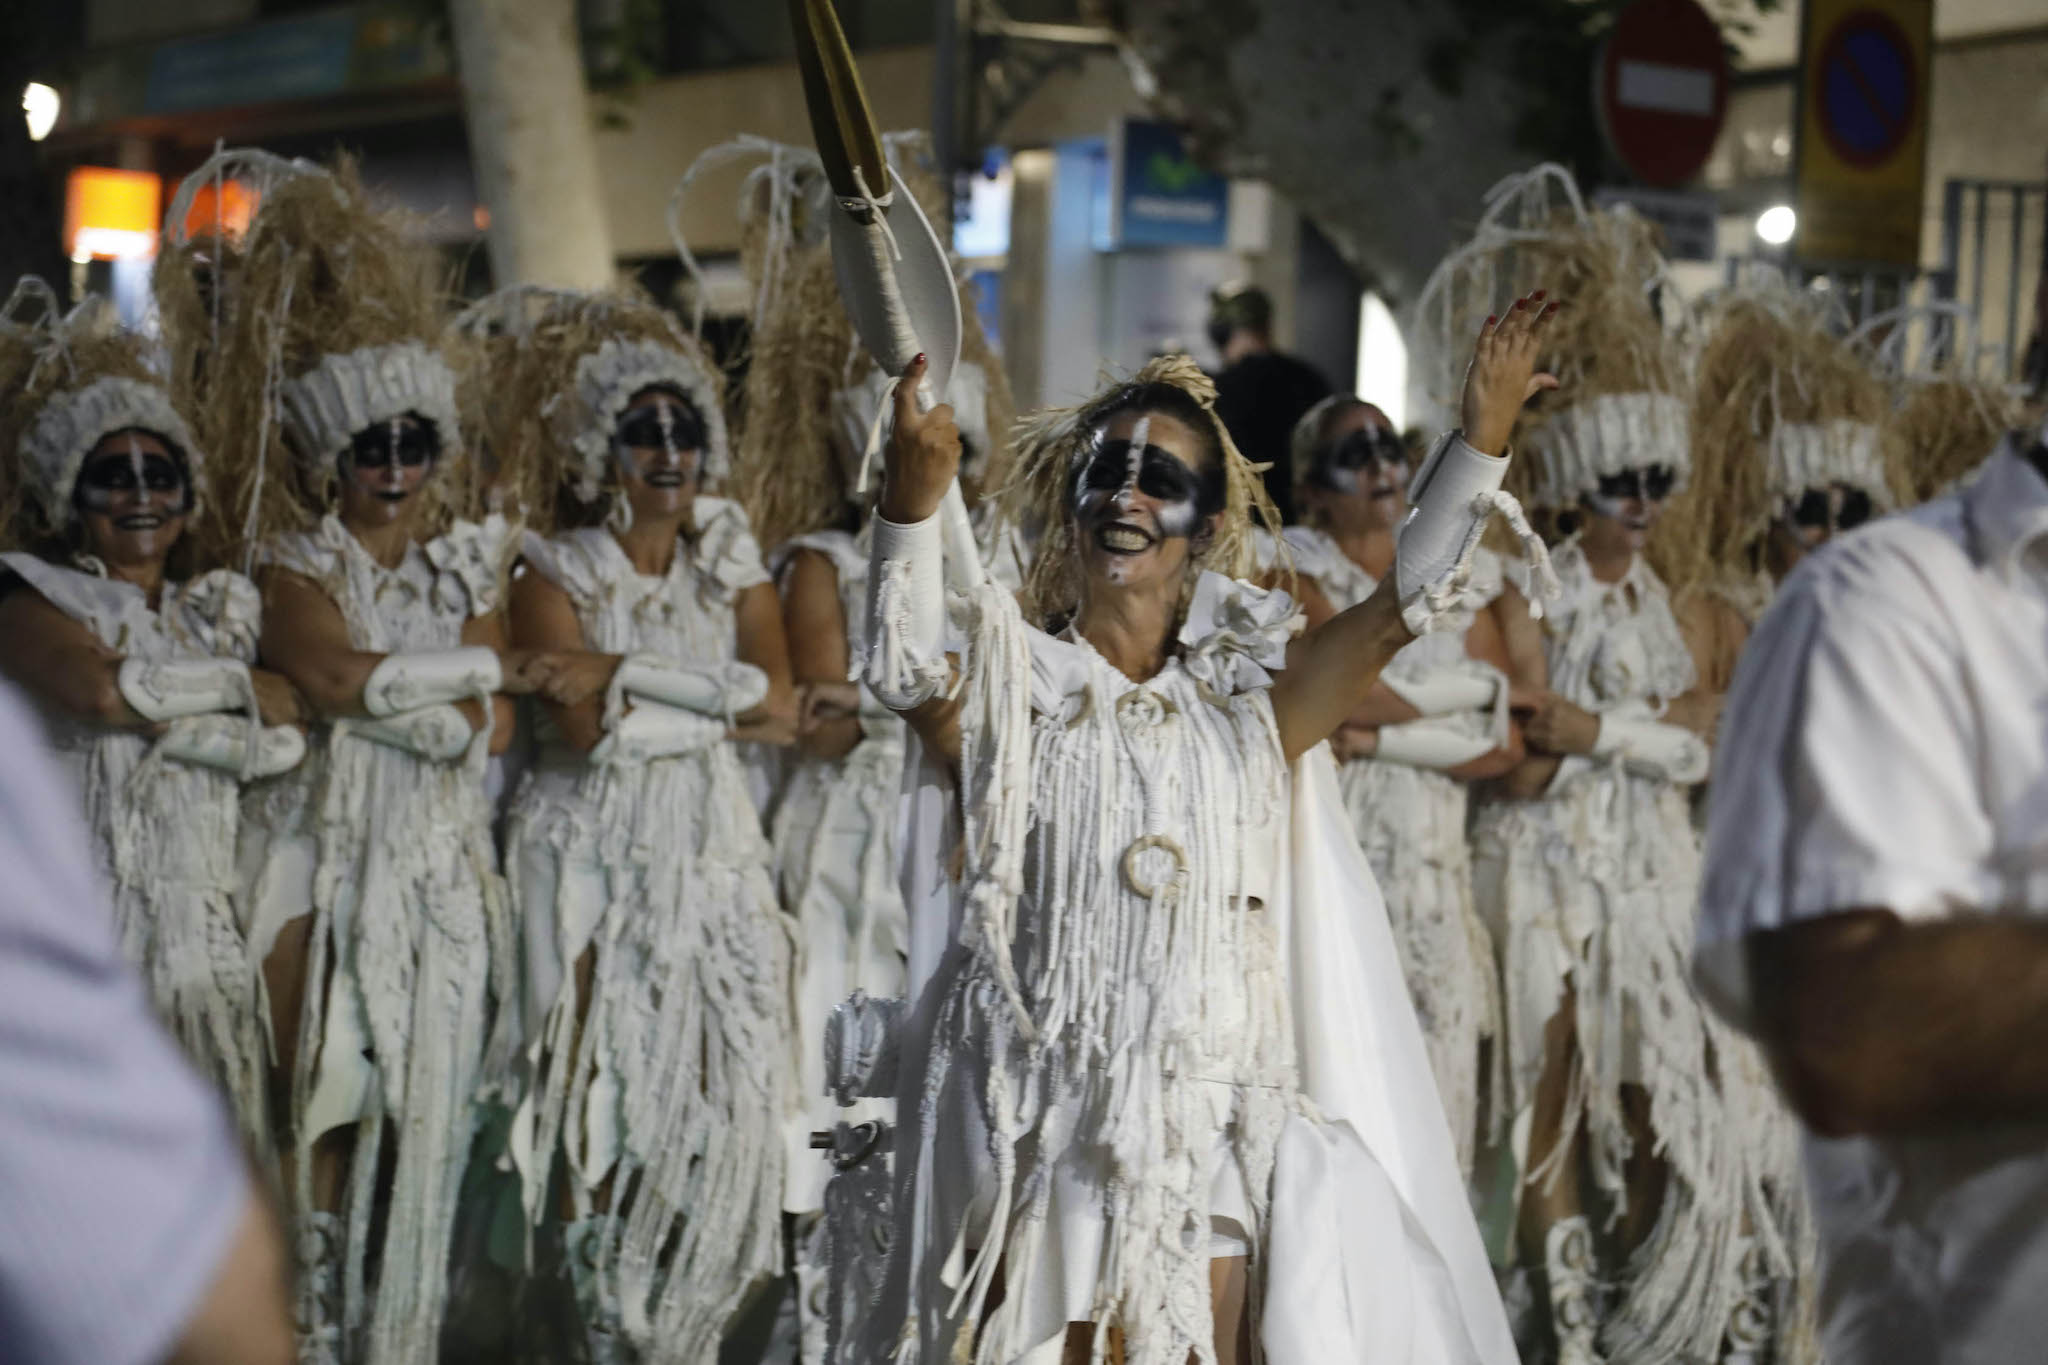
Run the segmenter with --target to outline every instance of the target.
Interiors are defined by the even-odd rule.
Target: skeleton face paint
[[[1871,519],[1875,509],[1873,499],[1865,490],[1844,484],[1808,487],[1796,498],[1786,500],[1783,516],[1796,539],[1807,549],[1815,548],[1836,534],[1854,529]]]
[[[1409,474],[1406,450],[1397,436],[1387,427],[1374,423],[1355,429],[1340,440],[1319,450],[1316,461],[1306,473],[1309,484],[1342,494],[1368,493],[1384,497],[1405,490]]]
[[[126,431],[102,440],[81,468],[73,493],[74,505],[86,525],[94,553],[112,562],[155,558],[168,550],[182,529],[182,520],[192,507],[192,485],[183,464],[158,437],[138,431]]]
[[[685,401],[665,392],[657,392],[653,400],[628,409],[620,418],[612,438],[613,453],[624,475],[658,489],[678,489],[694,483],[707,434],[701,417]]]
[[[1645,530],[1655,518],[1657,508],[1671,495],[1676,483],[1676,474],[1668,465],[1652,464],[1600,477],[1596,492],[1584,495],[1583,501],[1588,509],[1596,515],[1619,521],[1633,530]]]
[[[425,485],[440,450],[439,435],[432,423],[411,414],[404,414],[359,430],[338,460],[342,486],[343,521],[367,525],[385,524],[400,516],[409,500]]]

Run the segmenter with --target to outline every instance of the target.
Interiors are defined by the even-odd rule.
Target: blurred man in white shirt
[[[2048,446],[2032,431],[2009,438],[1964,490],[1836,541],[1794,573],[1750,640],[1722,715],[1696,965],[1703,990],[1762,1044],[1807,1130],[1807,1178],[1821,1243],[1824,1346],[1830,1365],[1989,1365],[2048,1356]]]
[[[222,1101],[205,1087],[152,1016],[141,984],[119,953],[110,909],[94,878],[77,802],[44,750],[39,729],[12,689],[0,683],[0,1360],[17,1365],[284,1365],[293,1359],[282,1250],[274,1219],[254,1183]]]

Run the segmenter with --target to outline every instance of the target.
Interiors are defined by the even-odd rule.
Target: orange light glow
[[[149,256],[155,252],[162,198],[161,180],[152,173],[81,165],[70,172],[67,183],[64,240],[68,254],[75,261]]]
[[[259,197],[255,190],[245,182],[229,179],[203,184],[194,194],[183,224],[183,231],[188,238],[218,234],[237,240],[247,229],[254,215]]]

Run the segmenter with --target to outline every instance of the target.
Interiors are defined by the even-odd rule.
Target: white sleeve
[[[1492,751],[1496,746],[1490,737],[1474,735],[1464,728],[1438,721],[1422,720],[1380,728],[1374,758],[1418,768],[1445,771],[1473,761]]]
[[[75,792],[67,789],[12,688],[0,687],[0,926],[0,1208],[0,1359],[58,1365],[139,1365],[164,1358],[222,1263],[252,1191],[231,1118],[156,1022],[139,978],[120,953],[110,908],[96,880]]]
[[[1706,743],[1689,729],[1656,720],[1604,715],[1593,751],[1594,756],[1606,757],[1619,755],[1631,770],[1688,787],[1706,781],[1711,761]]]
[[[1978,749],[1967,686],[1945,621],[1865,587],[1845,587],[1819,573],[1794,577],[1746,646],[1724,708],[1712,787],[1695,970],[1709,997],[1740,1022],[1748,1007],[1742,940],[1750,933],[1857,908],[1883,907],[1907,918],[1936,918],[1963,909],[1996,909],[2004,888],[1986,883],[1994,833],[1973,764]]]
[[[941,513],[919,522],[905,526],[877,516],[873,521],[871,561],[867,602],[866,650],[857,674],[886,705],[901,711],[927,702],[945,686],[950,669],[942,646],[945,623]]]

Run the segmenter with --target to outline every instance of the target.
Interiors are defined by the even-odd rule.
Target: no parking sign
[[[1858,263],[1918,266],[1924,205],[1925,143],[1933,0],[1807,0],[1803,37],[1797,165],[1798,229],[1795,250],[1802,261],[1814,264]]]

